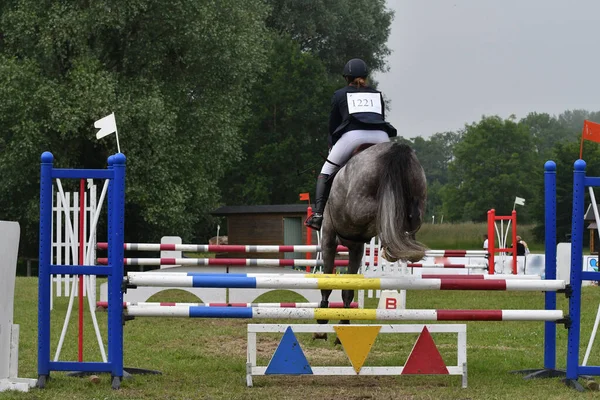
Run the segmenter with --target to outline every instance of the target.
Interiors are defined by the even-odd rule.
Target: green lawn
[[[99,383],[95,384],[86,378],[74,378],[55,371],[45,390],[34,389],[27,393],[0,393],[0,399],[308,399],[568,399],[591,398],[598,393],[589,392],[581,394],[565,387],[559,379],[527,381],[509,371],[541,367],[543,363],[543,323],[517,322],[468,322],[468,365],[469,387],[462,390],[460,376],[378,377],[312,377],[304,376],[254,377],[254,388],[245,386],[246,320],[138,318],[125,325],[125,366],[161,370],[163,375],[137,375],[133,379],[123,381],[121,391],[112,391],[108,375],[102,375]],[[408,308],[543,309],[543,294],[527,292],[427,292],[411,291],[408,295]],[[37,369],[37,279],[20,277],[16,281],[15,322],[21,325],[20,354],[20,376],[35,378]],[[417,335],[380,335],[364,365],[403,365]],[[327,342],[311,340],[309,335],[298,335],[309,362],[322,365],[350,365],[340,346],[334,347],[332,338]],[[600,298],[598,287],[589,287],[584,290],[584,311],[581,356],[585,350]],[[85,348],[84,357],[85,361],[100,361],[100,356],[89,316],[86,314]],[[453,335],[443,334],[434,337],[442,355],[450,365],[456,361],[456,341]],[[64,298],[57,301],[52,319],[53,355],[64,319],[67,302]],[[74,312],[61,360],[77,359],[76,322]],[[277,344],[280,336],[266,335],[259,342],[259,359],[266,364]],[[181,291],[171,291],[154,297],[155,301],[196,301],[191,295]],[[566,331],[562,326],[558,328],[558,367],[565,367]],[[274,292],[260,297],[258,301],[296,301],[301,299],[288,292]],[[589,365],[600,365],[600,348],[592,353]],[[106,312],[97,312],[106,341]],[[559,294],[559,308],[567,310],[567,301]],[[369,307],[375,307],[375,301],[371,299]],[[305,323],[309,321],[289,321],[295,323]],[[255,321],[251,323],[282,321]]]

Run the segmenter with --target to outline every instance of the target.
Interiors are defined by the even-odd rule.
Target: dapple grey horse
[[[390,142],[373,145],[350,159],[346,165],[340,169],[335,177],[324,213],[321,244],[325,274],[333,273],[337,242],[349,247],[349,260],[348,273],[356,274],[360,266],[364,250],[364,244],[370,241],[372,237],[378,236],[382,247],[382,256],[388,260],[417,261],[424,257],[426,248],[415,239],[416,232],[421,228],[424,213],[427,194],[426,176],[414,152],[408,145]],[[343,307],[349,308],[354,296],[354,290],[342,290]],[[322,300],[319,307],[327,308],[331,290],[322,290]],[[327,323],[320,319],[318,323]],[[339,321],[346,324],[350,321]]]

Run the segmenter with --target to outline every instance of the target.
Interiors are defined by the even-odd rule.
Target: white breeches
[[[384,131],[380,130],[355,130],[344,133],[332,148],[328,156],[328,160],[338,165],[343,166],[349,159],[353,151],[360,145],[370,143],[378,144],[377,143],[389,142],[388,134]],[[325,162],[321,170],[321,174],[325,174],[329,175],[336,171],[339,167],[329,162]]]

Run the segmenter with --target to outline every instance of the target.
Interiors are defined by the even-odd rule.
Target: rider
[[[348,85],[335,92],[332,99],[332,108],[329,120],[329,131],[328,142],[330,146],[330,153],[317,178],[315,212],[305,221],[305,225],[316,230],[320,230],[323,218],[323,214],[331,186],[330,175],[343,166],[351,156],[354,149],[363,144],[372,144],[388,142],[390,137],[395,137],[397,133],[395,128],[385,121],[385,105],[381,92],[367,86],[368,67],[363,60],[357,58],[349,60],[343,70],[343,75]]]

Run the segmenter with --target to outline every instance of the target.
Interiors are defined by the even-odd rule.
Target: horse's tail
[[[426,248],[415,239],[415,234],[421,227],[425,205],[427,192],[425,175],[421,166],[412,149],[407,145],[394,143],[389,148],[380,158],[382,174],[376,200],[378,204],[376,222],[380,240],[383,247],[386,258],[391,260],[418,261],[424,257]]]

